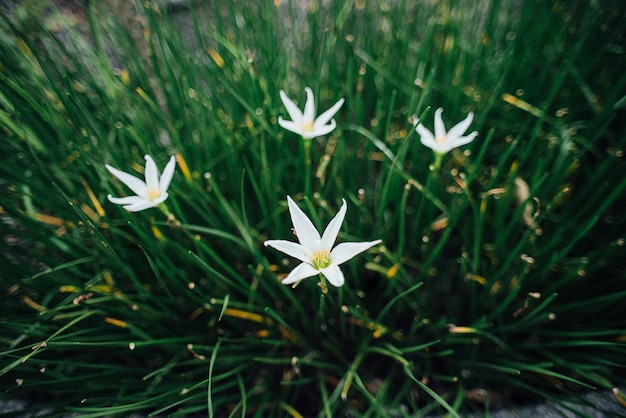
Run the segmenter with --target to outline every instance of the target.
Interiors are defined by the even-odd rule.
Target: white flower
[[[321,273],[333,285],[340,288],[345,282],[344,276],[338,266],[360,253],[381,242],[381,240],[366,242],[356,242],[342,243],[332,249],[344,219],[347,209],[346,200],[342,199],[343,203],[339,212],[330,222],[321,237],[311,221],[299,208],[291,198],[287,196],[288,205],[293,224],[299,243],[283,240],[271,240],[265,241],[264,245],[272,247],[288,255],[299,259],[302,263],[295,267],[281,283],[286,284],[292,284],[304,279]]]
[[[280,91],[280,97],[292,120],[290,121],[285,120],[280,116],[278,122],[280,126],[301,136],[305,139],[310,139],[330,133],[336,126],[336,122],[332,118],[344,102],[343,97],[329,109],[315,119],[315,109],[313,92],[309,87],[305,87],[307,98],[303,112],[289,99],[283,90]]]
[[[478,134],[476,131],[466,136],[462,136],[468,128],[473,119],[473,112],[469,113],[466,119],[454,126],[446,133],[445,125],[442,120],[441,114],[444,109],[438,108],[435,113],[434,120],[435,135],[421,124],[417,125],[416,130],[420,135],[422,144],[430,148],[437,154],[444,154],[457,147],[470,143]]]
[[[152,156],[145,154],[146,163],[145,172],[145,182],[132,175],[119,170],[107,164],[105,166],[107,170],[133,191],[137,195],[120,198],[114,198],[109,193],[108,198],[112,203],[123,205],[124,209],[133,212],[139,211],[157,206],[166,200],[168,196],[167,190],[173,177],[176,163],[174,155],[171,157],[162,174],[159,179],[159,173]]]

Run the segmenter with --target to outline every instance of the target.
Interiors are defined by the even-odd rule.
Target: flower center
[[[442,144],[447,142],[447,135],[443,135],[443,136],[435,138],[435,142],[438,144]]]
[[[311,258],[311,262],[314,268],[318,270],[324,268],[328,267],[330,264],[330,252],[327,250],[318,250]]]
[[[306,122],[301,125],[301,129],[304,131],[309,131],[313,130],[314,123],[313,121],[309,121],[307,122]]]
[[[147,191],[147,196],[150,201],[153,201],[162,195],[160,189],[151,189]]]

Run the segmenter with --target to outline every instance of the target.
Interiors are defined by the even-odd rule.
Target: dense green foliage
[[[0,381],[5,397],[28,399],[35,409],[47,406],[51,414],[77,411],[94,417],[131,413],[233,416],[373,416],[480,411],[522,400],[548,398],[623,385],[626,348],[625,196],[626,19],[618,1],[345,1],[234,1],[198,3],[188,11],[172,13],[148,0],[117,14],[95,3],[75,21],[42,5],[38,13],[14,13],[0,21],[0,204],[1,256]],[[338,242],[382,239],[383,243],[342,265],[347,284],[323,294],[313,277],[292,288],[279,282],[298,262],[262,244],[267,239],[294,240],[285,196],[291,195],[321,231],[346,199],[349,209]],[[166,202],[170,217],[155,208],[131,213],[108,201],[106,195],[123,196],[131,192],[105,169],[105,163],[141,177],[146,153],[152,155],[161,170],[172,154],[178,162]],[[278,95],[281,89],[303,106],[305,85],[312,87],[320,111],[344,97],[334,133],[313,140],[308,165],[303,140],[276,124],[287,113]],[[420,143],[414,121],[432,129],[434,110],[441,107],[448,128],[474,112],[475,141],[444,155],[441,167],[433,167],[434,153]]]

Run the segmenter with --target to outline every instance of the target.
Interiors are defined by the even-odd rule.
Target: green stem
[[[445,153],[439,153],[435,152],[435,160],[431,166],[429,167],[432,172],[436,175],[437,175],[438,171],[441,166]]]
[[[318,284],[318,285],[321,289],[322,297],[328,293],[328,288],[327,281],[326,277],[322,274],[320,272],[319,277],[320,275],[320,281]]]
[[[312,139],[307,139],[303,138],[304,153],[305,163],[305,188],[304,192],[306,198],[312,198],[311,190],[312,188],[312,170],[311,151],[311,147]]]
[[[168,222],[172,224],[180,224],[176,218],[170,211],[168,207],[167,207],[165,203],[160,203],[157,207],[166,217]]]
[[[326,279],[321,273],[319,274],[320,280],[318,284],[321,289],[319,305],[318,306],[318,311],[316,315],[317,319],[317,326],[316,330],[318,331],[325,327],[326,323],[325,307],[326,303],[326,295],[328,291]]]

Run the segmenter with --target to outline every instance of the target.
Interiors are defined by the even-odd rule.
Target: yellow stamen
[[[161,196],[161,191],[158,189],[150,189],[147,194],[149,200],[153,201],[159,197]]]
[[[319,269],[317,270],[328,267],[330,264],[330,252],[327,250],[318,250],[311,258],[311,262],[314,268]]]
[[[443,136],[435,138],[435,142],[438,144],[443,144],[447,142],[447,135],[443,135]]]
[[[301,125],[301,129],[304,131],[309,131],[313,130],[314,123],[313,121],[309,121],[307,122],[306,122]]]

